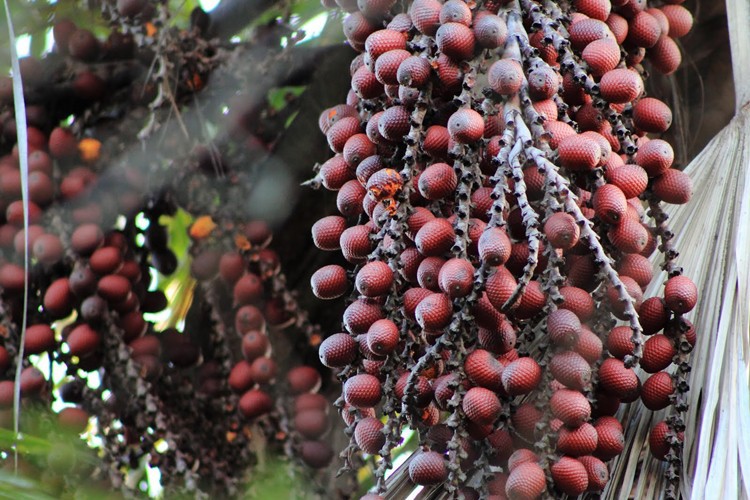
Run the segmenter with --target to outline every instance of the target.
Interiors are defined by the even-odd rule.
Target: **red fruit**
[[[641,287],[646,287],[651,281],[653,277],[653,273],[652,266],[648,259],[638,254],[624,254],[617,266],[617,270],[620,275],[630,277]]]
[[[455,141],[462,144],[471,144],[481,139],[484,133],[484,121],[481,115],[472,109],[462,108],[451,115],[448,122],[448,130],[451,138]]]
[[[364,299],[359,299],[350,304],[344,312],[343,317],[343,322],[346,329],[353,334],[365,334],[373,322],[384,317],[380,304]]]
[[[598,435],[594,426],[588,423],[584,423],[577,428],[573,429],[564,426],[559,429],[557,443],[557,452],[575,457],[592,454],[596,449],[598,441]]]
[[[553,377],[559,382],[571,389],[582,391],[589,386],[591,379],[591,369],[587,360],[577,353],[573,351],[563,351],[555,354],[551,359],[549,366]]]
[[[338,298],[346,292],[349,287],[346,271],[342,266],[336,265],[329,265],[321,268],[314,273],[310,280],[312,291],[317,298],[326,300]]]
[[[99,346],[100,340],[100,335],[87,324],[84,323],[76,327],[71,331],[66,340],[71,355],[81,358],[87,357],[95,352]]]
[[[457,177],[453,168],[445,163],[436,163],[426,168],[419,177],[418,184],[418,188],[421,195],[428,200],[438,200],[452,196],[457,185]]]
[[[360,408],[371,408],[377,405],[381,397],[381,384],[378,378],[372,375],[366,374],[359,374],[351,377],[344,383],[343,390],[343,395],[346,402],[351,405]]]
[[[674,151],[669,143],[660,139],[652,139],[640,147],[636,157],[637,162],[647,173],[651,177],[657,177],[668,170],[671,166],[674,160]]]
[[[441,9],[439,19],[441,24],[452,23],[460,23],[467,26],[471,26],[472,14],[470,9],[462,0],[448,0]]]
[[[366,134],[359,133],[350,137],[345,143],[342,152],[343,158],[351,170],[356,168],[360,163],[360,162],[366,158],[375,154],[376,150],[375,144],[372,143]]]
[[[418,268],[417,273],[417,280],[420,286],[434,292],[439,292],[440,290],[439,273],[446,261],[446,260],[440,257],[428,257],[423,259]]]
[[[551,475],[557,489],[566,494],[572,497],[576,497],[586,491],[588,487],[588,475],[586,469],[579,461],[574,458],[568,457],[563,457],[558,461],[550,466]]]
[[[593,76],[601,76],[613,69],[619,64],[620,58],[620,47],[613,38],[603,38],[591,42],[582,50],[582,58],[588,65]]]
[[[620,188],[612,184],[605,184],[597,189],[592,199],[594,208],[596,215],[603,221],[612,224],[617,224],[626,213],[627,209],[627,203],[625,195]]]
[[[332,251],[340,248],[339,240],[346,227],[346,220],[342,217],[333,215],[325,217],[317,221],[312,227],[312,235],[313,241],[316,247],[322,250]]]
[[[618,398],[626,402],[634,401],[638,397],[640,390],[640,383],[637,376],[632,369],[625,367],[623,361],[613,358],[607,358],[601,365],[599,371],[599,387],[607,394]]]
[[[619,359],[623,359],[629,355],[633,355],[634,348],[634,344],[632,340],[633,330],[628,326],[617,326],[612,329],[607,339],[607,348],[611,356]]]
[[[44,308],[49,315],[55,319],[60,319],[69,315],[72,311],[74,298],[70,288],[70,283],[68,278],[60,278],[51,283],[44,294],[43,303]],[[24,278],[25,274],[22,269],[19,275],[15,276],[7,276],[9,272],[15,270],[7,265],[3,267],[3,286],[6,291],[13,288],[5,286],[6,282],[20,278]],[[14,283],[7,283],[13,286]]]
[[[386,139],[390,141],[401,141],[405,135],[409,134],[410,128],[410,113],[405,106],[391,106],[381,115],[378,121],[378,132]]]
[[[400,336],[398,327],[393,321],[386,319],[381,319],[374,322],[369,329],[367,335],[367,344],[369,349],[376,355],[383,356],[390,354],[395,349],[398,344]]]
[[[68,407],[62,409],[58,414],[58,422],[62,428],[76,434],[80,434],[84,432],[88,426],[89,414],[83,409],[75,407]]]
[[[621,189],[627,200],[638,196],[646,189],[648,182],[648,175],[644,169],[638,165],[631,164],[628,164],[606,170],[605,175],[607,182]]]
[[[573,427],[577,427],[589,419],[591,415],[591,407],[586,397],[580,392],[567,389],[560,389],[553,394],[549,402],[552,414],[566,425]]]
[[[250,389],[255,383],[252,376],[251,364],[248,361],[242,360],[235,364],[230,372],[227,380],[230,389],[238,393],[243,393]]]
[[[499,417],[501,409],[501,404],[494,392],[482,387],[473,387],[466,392],[463,399],[462,408],[468,419],[475,423],[488,425],[493,423]]]
[[[559,289],[564,301],[557,306],[561,309],[566,309],[574,312],[583,323],[593,316],[595,304],[592,297],[587,291],[576,287],[566,286]]]
[[[602,460],[607,461],[619,455],[624,450],[624,440],[623,429],[617,420],[612,417],[604,417],[597,420],[594,425],[598,435],[597,448],[593,455]]]
[[[24,354],[27,355],[39,354],[50,350],[55,347],[55,334],[48,324],[38,324],[27,327],[26,334],[24,341]]]
[[[657,334],[645,341],[643,348],[643,355],[641,361],[641,368],[648,373],[656,373],[668,367],[672,362],[673,357],[678,354],[670,339],[662,334]]]
[[[433,451],[424,451],[414,456],[409,465],[409,476],[414,483],[420,485],[429,485],[441,483],[447,479],[448,473],[447,467],[443,455]]]
[[[513,311],[513,315],[518,319],[527,319],[538,315],[546,303],[547,297],[540,282],[536,280],[531,280],[525,288],[522,294],[520,301]]]
[[[655,179],[652,187],[655,195],[666,203],[677,204],[686,204],[690,199],[693,192],[693,183],[689,176],[684,172],[673,169],[668,169],[662,175]]]
[[[328,418],[325,412],[318,409],[312,409],[299,412],[294,416],[294,427],[304,438],[311,439],[316,439],[321,437],[327,431],[328,425]]]
[[[370,227],[363,225],[358,225],[346,229],[342,232],[339,239],[339,243],[343,255],[346,260],[352,263],[361,263],[366,261],[367,257],[372,250],[373,244],[370,239],[371,231]]]
[[[607,25],[603,20],[595,19],[583,19],[572,24],[569,29],[570,41],[573,48],[579,51],[583,50],[587,45],[596,40],[612,38],[612,34]]]
[[[603,21],[607,20],[611,10],[612,6],[609,0],[575,0],[573,3],[575,10],[591,18]]]
[[[267,384],[275,378],[277,371],[277,367],[275,361],[270,358],[264,356],[256,359],[251,363],[250,370],[253,380],[260,384]]]
[[[507,234],[502,228],[492,227],[485,230],[479,240],[478,244],[479,254],[482,261],[491,266],[500,266],[506,263],[510,257],[511,249],[511,242]]]
[[[425,223],[418,231],[414,239],[416,247],[423,256],[440,256],[448,251],[454,243],[455,235],[452,224],[446,219],[440,218],[436,218]]]
[[[504,46],[507,38],[507,26],[504,20],[499,16],[492,14],[486,14],[475,20],[473,28],[477,44],[481,47],[487,49],[493,49]]]
[[[664,294],[664,301],[667,307],[672,311],[678,314],[684,314],[690,311],[695,307],[698,297],[697,287],[691,279],[683,275],[670,278],[665,285]]]
[[[352,117],[356,118],[359,116],[355,107],[344,104],[339,104],[323,111],[319,116],[318,123],[320,129],[323,134],[327,134],[328,130],[337,122],[343,118],[348,117]],[[353,16],[352,14],[347,19]]]
[[[329,129],[326,135],[329,146],[334,153],[341,153],[348,139],[361,131],[361,125],[358,117],[350,116],[342,118],[334,123]],[[366,78],[369,74],[374,82],[374,86],[380,85],[371,74],[367,73],[363,76],[359,74],[362,70],[366,72],[370,71],[363,67],[355,75],[352,81],[352,85],[356,83],[365,86],[370,82]],[[364,91],[369,91],[374,92],[369,87],[365,87]],[[379,91],[375,96],[380,95]]]
[[[686,35],[691,30],[693,23],[693,17],[689,10],[681,5],[665,5],[661,7],[661,11],[667,19],[669,27],[668,35],[673,38],[679,38]]]
[[[429,36],[434,36],[440,25],[440,20],[439,20],[442,4],[436,0],[416,0],[412,4],[409,11],[414,26],[422,33]]]
[[[665,460],[671,448],[669,441],[669,435],[672,434],[666,421],[661,421],[652,428],[649,434],[649,445],[651,453],[656,459]],[[681,433],[677,435],[678,440],[682,441]]]
[[[245,418],[251,419],[256,418],[271,411],[273,406],[273,402],[268,394],[258,389],[253,389],[244,393],[240,399],[238,405],[239,410]]]
[[[416,320],[423,330],[434,332],[440,331],[448,325],[452,317],[452,304],[450,299],[447,295],[440,293],[433,293],[422,300],[416,308],[415,313]]]
[[[613,227],[606,233],[611,243],[620,250],[625,253],[641,253],[646,247],[649,240],[649,236],[648,232],[639,221],[629,217],[624,217],[616,227]]]
[[[536,102],[548,100],[552,98],[557,93],[559,85],[559,79],[558,75],[552,68],[546,67],[539,67],[534,69],[529,73],[528,78],[529,90],[531,98]],[[555,110],[555,115],[554,120],[557,114]]]
[[[344,159],[342,155],[338,154],[325,162],[321,167],[319,171],[319,176],[324,187],[329,190],[339,190],[349,181],[353,179],[353,172]]]
[[[516,360],[507,365],[503,371],[502,376],[502,383],[505,390],[510,396],[514,396],[527,394],[536,388],[541,381],[542,375],[542,370],[538,363],[533,359],[528,357],[524,357]]]
[[[74,58],[86,62],[93,62],[98,58],[101,44],[91,31],[84,29],[78,29],[71,34],[68,40],[68,53]]]
[[[376,297],[387,294],[390,290],[393,283],[393,273],[390,268],[385,262],[379,261],[374,261],[368,263],[359,270],[355,280],[355,285],[359,293],[366,297]]]
[[[671,126],[673,117],[671,110],[667,104],[657,99],[650,97],[646,97],[639,100],[635,105],[633,109],[633,116],[634,124],[637,128],[646,132],[657,133],[665,132]]]
[[[252,330],[263,330],[265,327],[265,320],[263,315],[257,307],[250,305],[246,305],[237,310],[235,317],[235,328],[241,336]]]
[[[321,379],[320,375],[316,369],[310,366],[298,366],[292,369],[287,373],[286,380],[291,394],[296,395],[310,392],[317,391],[321,383]]]
[[[376,418],[368,417],[359,421],[355,427],[354,436],[356,442],[360,449],[366,453],[373,455],[378,454],[385,443],[385,434],[381,431],[384,427],[383,423]]]
[[[337,195],[337,207],[340,213],[345,217],[352,217],[363,213],[363,201],[367,193],[364,187],[356,180],[353,179],[348,181],[342,186]]]
[[[475,385],[497,392],[503,391],[501,378],[503,370],[503,365],[488,351],[481,349],[476,349],[465,358],[464,367],[467,376]]]
[[[578,461],[583,464],[587,472],[589,484],[588,491],[602,491],[607,484],[609,479],[609,474],[606,464],[597,458],[591,455],[587,456],[578,457]]]
[[[396,74],[397,83],[403,86],[414,88],[421,88],[428,82],[431,74],[431,67],[427,58],[416,56],[410,56],[403,60],[398,67]],[[429,136],[429,128],[428,133]]]
[[[485,285],[487,297],[492,305],[499,311],[505,303],[511,296],[517,287],[516,281],[512,273],[505,267],[500,266],[496,269],[495,273],[490,276],[486,281]]]
[[[300,457],[307,466],[316,469],[321,469],[327,467],[333,458],[334,452],[329,443],[320,441],[303,441],[300,445],[299,449]]]
[[[651,297],[643,302],[639,310],[639,319],[645,335],[651,335],[663,329],[666,325],[669,319],[669,313],[663,299],[659,297]]]
[[[580,229],[574,218],[571,215],[564,212],[558,212],[553,214],[545,221],[544,232],[550,244],[555,248],[559,248],[565,250],[569,249],[576,245],[580,236]]]
[[[263,333],[259,331],[249,331],[243,336],[241,349],[246,360],[251,361],[267,353],[269,344],[268,337]]]
[[[546,480],[544,471],[536,462],[524,462],[512,469],[507,480],[505,492],[509,498],[522,500],[532,500],[538,498],[543,495],[546,490]]]
[[[572,171],[586,171],[594,169],[599,163],[601,156],[601,148],[596,140],[580,135],[576,135],[567,137],[561,140],[558,149],[561,165],[566,168]]]
[[[602,77],[599,83],[601,96],[610,103],[617,104],[621,104],[628,103],[634,100],[642,94],[644,90],[643,80],[637,72],[626,68],[616,68],[605,73]]]
[[[653,374],[644,383],[641,392],[641,399],[643,403],[649,410],[656,411],[666,408],[670,403],[670,396],[674,393],[675,388],[672,376],[664,371]]]
[[[579,318],[574,312],[567,309],[558,309],[549,313],[547,321],[547,328],[551,343],[563,347],[568,348],[576,344],[581,328],[581,323]]]
[[[374,64],[381,55],[392,50],[402,49],[406,50],[406,34],[397,31],[388,29],[382,29],[374,32],[368,36],[365,42],[365,49],[373,64]]]
[[[397,49],[385,53],[380,56],[375,64],[374,74],[378,81],[385,85],[398,85],[399,81],[397,77],[397,72],[402,62],[411,57],[411,53],[405,50]]]
[[[438,278],[440,289],[452,298],[464,297],[470,293],[473,287],[474,273],[474,266],[466,259],[455,258],[447,261],[440,269]]]
[[[657,42],[661,34],[661,28],[657,19],[649,13],[643,11],[636,14],[633,18],[629,20],[629,24],[628,35],[625,42],[640,47],[649,48],[654,46]]]
[[[435,36],[436,43],[441,52],[453,60],[458,61],[469,59],[473,56],[475,45],[475,40],[473,31],[467,26],[460,23],[451,22],[441,25],[438,29]]]
[[[348,334],[342,333],[336,333],[325,339],[319,346],[319,357],[322,364],[330,368],[341,368],[353,362],[356,357],[358,349],[358,344],[356,340]]]
[[[104,237],[103,233],[99,226],[95,224],[84,224],[77,227],[71,235],[71,247],[78,255],[85,256],[89,255],[102,244]]]
[[[493,91],[501,95],[508,96],[515,95],[519,91],[524,78],[523,69],[519,63],[512,59],[502,59],[492,64],[488,71],[488,82]]]

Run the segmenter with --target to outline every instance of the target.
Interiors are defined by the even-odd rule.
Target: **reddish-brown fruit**
[[[583,464],[587,472],[589,482],[588,491],[602,491],[609,481],[609,472],[606,464],[599,459],[593,456],[588,455],[577,458]]]
[[[473,28],[477,44],[481,47],[487,49],[493,49],[504,46],[507,38],[507,26],[504,20],[499,16],[492,14],[486,14],[475,20]]]
[[[393,106],[385,110],[386,111],[379,117],[378,124],[378,132],[386,139],[390,141],[401,141],[405,135],[409,134],[410,126],[410,114],[407,108],[403,106]]]
[[[416,308],[415,313],[415,317],[417,322],[424,330],[434,332],[440,331],[448,325],[452,317],[452,303],[450,299],[447,295],[440,293],[433,293],[422,300]]]
[[[417,280],[419,285],[424,288],[434,292],[438,292],[441,291],[440,287],[439,274],[446,261],[446,260],[440,257],[427,257],[423,259],[418,267],[417,274]]]
[[[668,35],[673,38],[679,38],[686,35],[691,30],[693,23],[693,17],[690,11],[681,5],[665,5],[661,7],[661,11],[667,19],[669,27]]]
[[[62,428],[76,434],[80,434],[84,432],[88,426],[89,414],[83,409],[76,407],[68,407],[61,410],[58,414],[58,422]]]
[[[417,0],[411,4],[409,12],[414,26],[422,33],[429,36],[434,36],[440,25],[440,12],[443,5],[436,0]]]
[[[428,200],[437,200],[445,198],[452,195],[457,185],[457,177],[455,171],[451,166],[444,163],[436,163],[426,168],[419,177],[418,184],[418,188],[421,195]]]
[[[256,389],[251,389],[243,394],[238,403],[238,408],[244,417],[250,419],[256,418],[271,411],[273,407],[273,402],[270,397],[266,392]]]
[[[634,401],[638,397],[640,390],[640,383],[635,373],[632,369],[625,367],[623,361],[613,358],[607,358],[601,365],[599,371],[599,387],[607,394],[618,398],[626,402]]]
[[[313,274],[310,281],[312,290],[316,297],[326,300],[334,299],[344,294],[349,286],[346,271],[342,266],[336,265],[329,265],[321,268]]]
[[[621,221],[619,225],[611,228],[607,233],[608,238],[612,244],[624,253],[640,253],[645,249],[649,241],[649,236],[648,232],[639,221],[629,217],[624,217]]]
[[[553,394],[549,402],[552,414],[566,425],[573,427],[577,427],[590,418],[591,414],[591,407],[586,397],[581,393],[577,391],[566,389],[560,389]]]
[[[378,378],[372,375],[366,374],[359,374],[351,377],[344,383],[343,390],[343,395],[346,402],[351,405],[360,408],[371,408],[377,405],[381,398],[381,384]]]
[[[682,56],[679,48],[671,36],[664,35],[660,37],[656,44],[652,48],[647,51],[647,55],[654,69],[665,75],[669,75],[675,72],[682,62]]]
[[[642,94],[644,90],[643,80],[637,72],[626,68],[616,68],[605,73],[602,77],[599,83],[601,96],[610,103],[617,104],[628,103],[634,100]]]
[[[690,311],[695,307],[698,297],[698,292],[695,283],[689,278],[683,275],[670,278],[667,282],[664,291],[664,300],[667,307],[672,311],[678,314],[684,314]]]
[[[322,364],[330,368],[341,368],[353,362],[356,357],[358,349],[358,344],[356,340],[348,334],[342,333],[336,333],[325,339],[319,347],[319,357]]]
[[[639,319],[645,335],[651,335],[661,330],[666,326],[669,319],[669,312],[664,301],[661,297],[651,297],[644,301],[639,309]]]
[[[582,52],[582,58],[588,65],[591,71],[594,76],[601,76],[618,66],[620,59],[620,47],[613,38],[604,38],[602,39],[594,40],[585,47]]]
[[[290,394],[295,395],[317,391],[319,388],[322,381],[320,375],[316,369],[311,366],[304,365],[293,368],[287,373],[286,380]]]
[[[134,17],[141,13],[146,5],[146,0],[117,0],[116,4],[118,12],[121,16],[128,17]]]
[[[334,452],[330,444],[322,441],[304,441],[300,444],[299,449],[300,457],[307,466],[316,469],[321,469],[327,467],[333,458]]]
[[[583,50],[587,45],[596,40],[614,38],[606,23],[598,19],[584,19],[571,24],[569,29],[570,41],[573,48],[579,51]]]
[[[427,58],[416,56],[410,56],[402,61],[397,69],[396,76],[397,83],[403,86],[413,88],[421,88],[428,82],[431,74],[431,67]]]
[[[390,268],[385,262],[379,261],[374,261],[368,263],[360,269],[356,277],[355,282],[356,288],[361,295],[372,298],[387,294],[390,290],[393,283],[393,273]]]
[[[101,43],[99,41],[91,31],[84,29],[78,29],[71,34],[68,40],[68,53],[74,58],[86,62],[93,62],[99,57]]]
[[[317,439],[324,435],[328,428],[328,418],[325,412],[318,409],[312,409],[299,412],[295,414],[293,423],[294,429],[300,433],[305,439]]]
[[[376,153],[376,148],[374,143],[370,141],[366,134],[359,133],[350,137],[345,143],[342,152],[343,159],[346,162],[350,169],[356,169],[362,160]]]
[[[317,410],[327,412],[329,407],[327,400],[323,395],[314,393],[305,393],[294,398],[294,405],[293,412],[298,413],[309,410]]]
[[[264,384],[268,383],[274,379],[277,373],[277,366],[274,360],[268,357],[263,356],[255,359],[250,366],[250,372],[254,381],[260,384]]]
[[[501,377],[503,369],[503,365],[488,351],[481,349],[476,349],[465,358],[464,367],[467,376],[472,382],[478,386],[498,392],[503,391]]]
[[[268,337],[261,331],[254,330],[246,333],[242,338],[242,353],[246,360],[251,361],[261,356],[266,355],[269,345]]]
[[[367,335],[367,344],[369,349],[375,354],[379,356],[384,356],[390,354],[397,346],[400,338],[398,326],[393,321],[386,319],[381,319],[374,322],[369,329]]]
[[[625,315],[627,302],[622,300],[620,291],[613,285],[609,285],[607,289],[607,298],[609,299],[614,315],[621,319],[627,319]],[[619,277],[624,286],[624,290],[629,297],[633,300],[633,307],[637,310],[640,306],[643,299],[643,293],[637,282],[631,278],[623,275]]]
[[[344,312],[343,317],[343,322],[346,329],[353,334],[365,334],[373,322],[384,317],[381,305],[376,302],[365,299],[359,299],[350,304]]]
[[[27,355],[39,354],[50,350],[55,347],[55,337],[54,332],[48,324],[38,324],[27,327],[24,343],[24,354]]]
[[[491,266],[500,266],[506,263],[510,257],[511,249],[511,242],[507,234],[503,229],[495,227],[490,227],[485,230],[479,240],[478,245],[479,255],[483,262]]]
[[[448,122],[448,128],[450,136],[454,141],[464,144],[471,144],[481,139],[484,133],[484,121],[481,115],[472,109],[463,108],[452,114]]]
[[[64,248],[61,241],[57,236],[50,234],[42,234],[35,238],[32,247],[33,256],[40,262],[45,265],[50,266],[55,264],[61,260],[64,254]]]
[[[559,289],[564,301],[557,306],[561,309],[573,311],[582,323],[588,320],[594,315],[595,304],[591,294],[585,290],[577,287],[566,286]]]
[[[601,417],[593,424],[598,434],[597,448],[593,455],[605,462],[617,456],[623,451],[625,442],[622,427],[617,420],[612,417]]]
[[[414,238],[415,244],[420,253],[425,256],[440,256],[449,250],[454,243],[455,235],[452,224],[446,219],[440,218],[436,218],[425,223],[418,231]]]
[[[667,171],[671,167],[674,160],[674,152],[671,145],[666,141],[659,139],[653,139],[640,146],[636,157],[636,161],[647,173],[649,177],[656,177]]]
[[[673,169],[667,169],[662,175],[655,179],[652,186],[654,194],[666,203],[675,204],[684,204],[688,202],[692,196],[693,190],[693,184],[689,175],[681,171]]]
[[[471,25],[472,15],[470,8],[462,0],[448,0],[441,8],[439,19],[441,24],[452,23],[460,23],[469,26]]]
[[[550,340],[554,344],[561,347],[568,348],[576,344],[579,335],[581,330],[581,323],[579,318],[573,311],[566,309],[557,309],[548,314],[547,324],[547,328]]]
[[[349,138],[360,132],[361,128],[360,122],[358,117],[348,116],[342,118],[334,123],[329,129],[326,135],[329,146],[334,153],[342,153],[344,147]],[[360,71],[369,71],[365,68],[361,68],[354,77],[360,74]],[[380,85],[374,78],[372,74],[372,80],[374,80],[376,85]],[[368,82],[366,81],[361,84],[364,85]],[[353,78],[353,86],[355,81]]]
[[[672,362],[673,357],[678,354],[670,339],[662,334],[657,334],[647,339],[643,346],[643,353],[640,364],[642,369],[648,373],[656,373],[668,367]]]
[[[497,396],[492,391],[482,387],[473,387],[467,391],[463,398],[462,407],[464,412],[468,419],[475,423],[485,425],[492,424],[499,417],[501,409],[501,404]]]
[[[89,325],[84,323],[76,327],[71,331],[66,340],[71,355],[81,358],[87,357],[95,352],[99,346],[100,342],[100,335],[93,329]]]
[[[580,229],[574,218],[571,215],[564,212],[556,212],[549,217],[545,222],[544,227],[544,232],[549,243],[555,248],[559,248],[564,250],[568,250],[577,244],[580,236]]]
[[[671,433],[668,423],[665,421],[661,421],[652,428],[649,434],[649,444],[651,455],[660,460],[665,460],[667,455],[671,449],[669,437]],[[677,436],[678,440],[682,441],[680,433]]]
[[[364,225],[358,225],[345,229],[342,233],[339,242],[343,256],[348,261],[356,264],[364,262],[372,249],[372,241],[370,240],[371,228]]]
[[[649,13],[643,11],[636,14],[633,18],[629,20],[629,27],[626,42],[635,46],[647,48],[653,47],[657,42],[661,34],[661,27],[658,20]]]
[[[649,410],[656,411],[666,408],[671,403],[670,396],[674,393],[675,389],[674,382],[670,374],[662,371],[654,374],[647,379],[644,383],[641,392],[641,399],[643,403]]]
[[[432,451],[425,451],[416,455],[411,461],[409,465],[409,476],[414,483],[420,485],[429,485],[441,483],[447,479],[448,475],[448,471],[444,457],[442,454]]]
[[[516,466],[510,473],[507,480],[505,492],[508,498],[523,500],[533,500],[538,498],[543,495],[546,490],[546,479],[544,471],[536,462],[524,462]]]
[[[562,492],[572,497],[576,497],[586,491],[588,487],[588,475],[586,469],[579,461],[574,458],[568,457],[563,457],[555,463],[550,466],[551,475],[556,488]]]
[[[573,351],[563,351],[555,354],[551,359],[549,366],[554,379],[571,389],[582,391],[589,386],[591,379],[591,369],[587,360],[577,353]]]
[[[252,376],[251,365],[248,361],[242,360],[235,364],[230,372],[227,381],[229,386],[234,392],[243,393],[250,389],[255,383],[255,382]]]
[[[343,118],[348,117],[358,118],[358,113],[355,107],[344,104],[339,104],[323,111],[319,116],[318,123],[320,129],[323,134],[327,134],[328,130],[337,122]]]
[[[580,135],[576,135],[567,137],[561,140],[558,149],[561,165],[566,168],[572,171],[589,171],[596,167],[599,163],[601,156],[601,148],[596,140]]]
[[[516,360],[507,365],[503,371],[502,376],[502,383],[505,390],[510,396],[514,396],[527,394],[536,388],[541,381],[542,375],[542,370],[538,363],[533,359],[528,357],[524,357]]]
[[[639,100],[635,105],[633,109],[633,116],[634,124],[637,128],[646,132],[655,133],[661,133],[666,131],[671,126],[673,117],[672,112],[668,105],[657,99],[650,97],[646,97]]]
[[[513,311],[513,315],[519,319],[527,319],[538,315],[546,303],[547,296],[541,284],[538,280],[531,280],[525,288],[518,304]]]
[[[575,0],[573,4],[576,11],[591,18],[603,21],[607,20],[607,19],[610,14],[612,7],[610,0]]]
[[[467,259],[453,258],[444,263],[440,269],[438,278],[440,289],[452,298],[464,297],[470,293],[473,287],[474,273],[474,266]]]
[[[263,297],[264,291],[262,282],[259,276],[253,273],[247,272],[235,284],[233,290],[234,301],[236,305],[244,305],[259,302]]]
[[[612,224],[616,224],[625,216],[627,209],[627,204],[626,197],[620,188],[613,184],[605,184],[597,189],[592,199],[593,204],[596,215],[603,221]]]
[[[633,355],[635,345],[632,340],[633,330],[628,326],[617,326],[612,329],[607,339],[607,348],[609,353],[614,357],[621,360],[626,357],[624,356]]]
[[[438,47],[440,51],[455,61],[460,61],[470,59],[474,53],[475,45],[475,40],[474,33],[467,25],[455,22],[449,22],[441,25],[436,31],[435,38]]]
[[[373,455],[378,454],[385,443],[385,435],[382,431],[384,426],[382,422],[376,418],[370,417],[361,419],[355,428],[354,435],[355,440],[360,449],[366,453]]]
[[[584,423],[577,428],[572,429],[564,426],[559,429],[557,441],[557,452],[575,457],[592,454],[596,449],[598,441],[598,435],[596,429],[590,423]]]
[[[72,312],[74,298],[70,288],[70,282],[68,278],[59,278],[51,283],[44,294],[43,303],[44,308],[49,315],[56,319],[59,319],[67,316]],[[22,278],[26,275],[21,268],[21,273],[14,276],[2,275],[3,281],[10,285],[15,285],[10,281],[18,278]],[[3,273],[17,271],[7,265],[3,269]],[[3,286],[8,291],[10,287]]]
[[[487,297],[492,305],[499,311],[501,310],[503,305],[508,301],[517,287],[517,283],[512,273],[506,267],[500,266],[496,270],[486,281],[485,286]]]
[[[523,69],[519,63],[512,59],[502,59],[492,64],[488,72],[488,82],[493,91],[501,95],[508,96],[515,95],[520,89],[524,76]]]
[[[617,266],[617,270],[620,275],[632,278],[640,287],[646,287],[651,281],[653,277],[653,271],[652,266],[648,259],[638,254],[624,254]]]
[[[333,215],[325,217],[317,221],[312,227],[312,238],[316,247],[322,250],[332,251],[340,248],[339,240],[346,227],[346,220],[342,217]]]
[[[530,97],[534,100],[536,104],[542,101],[549,100],[557,93],[559,85],[559,76],[551,67],[539,67],[530,71],[528,77],[528,81]],[[552,119],[557,119],[556,104],[555,106],[554,117],[549,117]]]

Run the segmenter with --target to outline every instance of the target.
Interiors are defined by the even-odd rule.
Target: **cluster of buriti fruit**
[[[354,270],[329,264],[311,276],[312,291],[321,299],[351,298],[342,320],[346,332],[330,335],[319,348],[323,364],[339,369],[344,391],[339,407],[352,435],[351,449],[379,456],[377,494],[386,494],[385,472],[405,426],[418,431],[421,450],[409,460],[409,475],[416,485],[444,485],[449,492],[482,497],[536,498],[548,493],[574,495],[606,488],[609,462],[624,450],[624,429],[615,416],[622,404],[640,401],[652,411],[673,406],[673,416],[655,426],[650,433],[650,453],[679,470],[685,385],[682,379],[696,332],[682,315],[694,309],[697,287],[677,268],[662,203],[685,204],[693,193],[690,178],[673,166],[674,152],[669,143],[657,137],[671,126],[672,112],[664,102],[644,95],[645,67],[667,74],[675,72],[682,58],[673,38],[687,34],[693,16],[675,0],[652,9],[640,0],[508,1],[414,0],[402,11],[390,0],[335,0],[345,12],[344,31],[351,46],[360,52],[351,65],[352,86],[346,102],[323,111],[318,123],[335,155],[318,168],[315,180],[337,194],[338,215],[325,216],[312,227],[313,240],[320,250],[340,251]],[[646,298],[643,291],[655,279],[650,259],[659,247],[668,276],[662,295]]]

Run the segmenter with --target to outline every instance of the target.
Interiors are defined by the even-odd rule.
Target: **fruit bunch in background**
[[[320,250],[339,251],[350,265],[327,264],[310,278],[313,291],[321,300],[348,298],[341,331],[328,336],[318,349],[323,365],[339,370],[343,394],[337,403],[351,444],[342,453],[345,469],[353,466],[358,453],[375,456],[376,496],[393,494],[385,477],[406,428],[417,432],[420,448],[406,465],[413,484],[445,487],[452,496],[530,498],[599,492],[607,487],[610,463],[624,450],[628,425],[617,418],[623,405],[640,404],[663,415],[649,434],[652,457],[666,462],[667,498],[678,498],[689,355],[697,335],[686,315],[697,305],[698,289],[678,266],[663,205],[687,203],[693,191],[689,177],[676,168],[672,146],[660,137],[672,124],[672,111],[663,101],[644,92],[648,71],[671,74],[682,58],[675,40],[690,31],[693,16],[677,0],[650,5],[636,0],[540,1],[525,0],[476,2],[419,0],[404,5],[385,0],[338,1],[331,5],[347,12],[342,25],[349,44],[360,53],[351,63],[351,88],[346,102],[322,111],[318,124],[335,156],[318,166],[309,184],[336,192],[337,213],[321,218],[312,228],[312,239]],[[653,272],[653,262],[658,262],[665,273]]]
[[[100,456],[73,474],[66,466],[44,481],[50,495],[74,494],[87,481],[130,494],[145,487],[132,474],[147,467],[159,470],[165,493],[237,495],[252,480],[259,453],[286,453],[308,480],[333,460],[332,445],[323,438],[331,426],[315,351],[320,335],[287,283],[278,254],[271,248],[272,229],[246,207],[262,165],[294,109],[273,109],[264,91],[284,81],[252,79],[250,63],[241,69],[222,66],[231,53],[240,61],[275,60],[288,27],[268,28],[259,39],[217,52],[219,41],[202,38],[205,21],[198,10],[190,29],[171,28],[168,8],[144,1],[103,2],[104,17],[114,27],[105,41],[69,20],[57,20],[52,28],[56,48],[42,59],[20,59],[27,114],[29,227],[25,230],[11,77],[0,78],[0,302],[3,334],[0,343],[0,419],[5,429],[12,429],[16,364],[21,363],[21,431],[33,435],[36,429],[25,416],[38,413],[52,432],[68,429],[93,444]],[[203,99],[199,116],[186,112],[199,94]],[[29,244],[30,268],[24,271],[25,235]],[[24,284],[29,283],[29,308],[24,312]],[[2,449],[4,463],[13,468],[14,457]],[[209,120],[220,132],[205,133]],[[24,314],[29,322],[25,334],[20,330]],[[178,104],[185,115],[173,116]],[[25,356],[18,356],[22,337]],[[49,463],[66,459],[56,454]],[[205,88],[210,74],[214,86]]]

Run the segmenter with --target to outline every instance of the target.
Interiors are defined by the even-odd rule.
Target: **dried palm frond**
[[[750,498],[750,366],[746,358],[750,345],[750,37],[747,28],[750,24],[750,0],[727,0],[727,7],[736,97],[736,110],[734,118],[685,169],[696,187],[691,203],[669,209],[669,224],[676,235],[673,241],[681,253],[680,261],[701,292],[701,301],[692,318],[697,328],[698,340],[692,359],[690,406],[686,416],[685,444],[683,452],[682,493],[685,498]],[[653,459],[647,452],[647,435],[652,425],[663,418],[663,412],[652,413],[634,404],[622,421],[629,422],[627,452],[612,467],[612,478],[606,498],[658,498],[663,489],[665,465]]]

